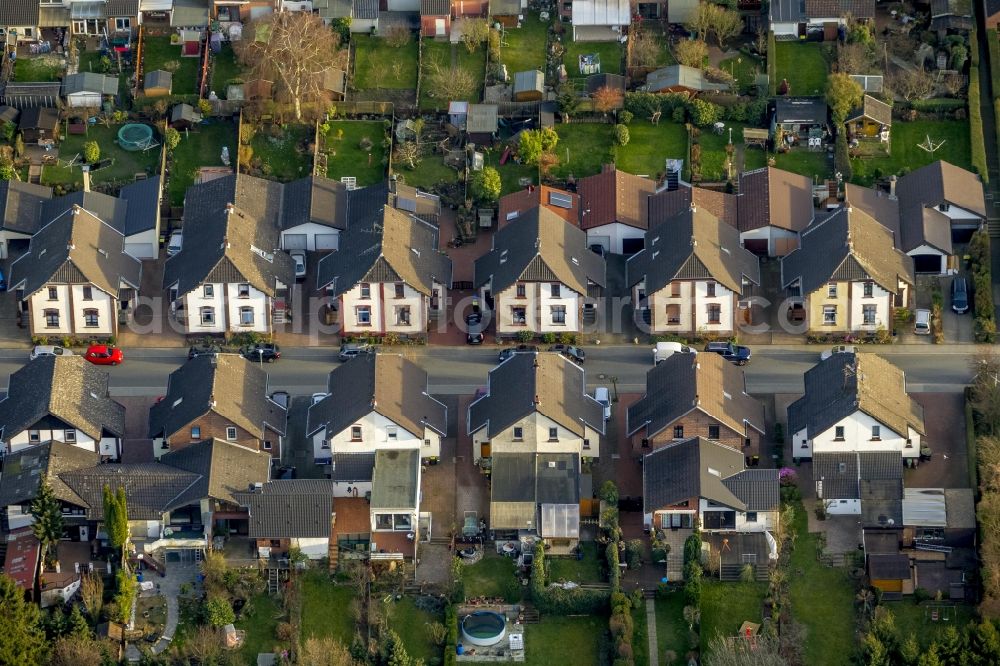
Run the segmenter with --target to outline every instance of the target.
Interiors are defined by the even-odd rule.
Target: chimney
[[[72,209],[72,215],[78,215],[81,209],[79,205],[75,204],[73,204]]]
[[[88,193],[91,191],[91,187],[90,172],[89,167],[85,165],[82,169],[82,183],[83,191]]]
[[[540,396],[536,394],[533,401],[534,406],[538,407],[540,404]]]
[[[889,198],[893,200],[897,199],[896,191],[897,181],[897,175],[891,175],[889,181]]]
[[[697,207],[696,202],[692,200],[690,204],[690,210],[693,214],[697,212]]]
[[[371,400],[370,405],[373,410],[377,408],[377,400],[373,397]]]

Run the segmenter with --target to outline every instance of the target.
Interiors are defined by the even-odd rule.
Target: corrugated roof
[[[470,133],[493,133],[497,131],[498,125],[498,106],[494,104],[469,104],[466,127],[466,131]]]
[[[856,19],[874,19],[876,0],[804,0],[805,17],[813,19],[828,18],[837,18],[850,16]]]
[[[725,91],[730,89],[730,84],[710,81],[702,70],[684,65],[671,65],[650,72],[646,77],[646,90],[653,92],[669,89],[682,88],[700,92],[713,91]]]
[[[39,22],[39,4],[38,0],[4,0],[4,2],[0,2],[0,25],[14,27],[37,27]]]

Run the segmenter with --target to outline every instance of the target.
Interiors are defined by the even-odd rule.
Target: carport
[[[912,257],[914,264],[914,272],[919,273],[942,274],[946,272],[947,266],[947,256],[940,254],[913,254]]]
[[[622,253],[625,255],[632,255],[644,250],[644,237],[638,237],[636,238],[622,238]]]

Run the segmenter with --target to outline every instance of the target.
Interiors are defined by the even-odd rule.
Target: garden
[[[407,32],[408,38],[396,40],[388,38],[359,34],[351,36],[355,59],[354,85],[359,90],[390,89],[416,89],[418,76],[419,48],[418,42]]]
[[[828,72],[828,61],[823,46],[815,42],[778,41],[775,45],[775,85],[780,89],[782,81],[787,81],[788,85],[786,94],[794,96],[821,96],[825,91]]]
[[[237,144],[236,126],[232,122],[214,118],[212,122],[203,122],[191,130],[180,132],[180,141],[170,155],[170,175],[167,186],[168,198],[171,206],[182,206],[187,189],[195,182],[200,167],[217,166],[224,166],[222,159],[222,148],[228,147],[231,161],[234,157]]]
[[[234,51],[230,43],[226,42],[222,44],[220,51],[213,56],[211,78],[211,91],[216,93],[219,98],[227,99],[227,88],[229,84],[243,81],[243,71],[237,59]]]
[[[546,72],[546,55],[547,35],[550,22],[540,20],[538,12],[528,12],[520,28],[508,28],[504,30],[501,42],[501,61],[507,66],[508,74],[511,78],[518,72],[537,69]]]
[[[303,124],[287,124],[265,123],[261,125],[255,125],[244,119],[241,130],[239,154],[239,164],[242,172],[283,182],[287,182],[310,175],[312,171],[315,127],[311,125]]]
[[[569,79],[585,79],[587,75],[582,73],[579,66],[579,56],[593,54],[599,56],[600,62],[600,73],[609,74],[622,74],[623,48],[619,42],[575,42],[568,34],[563,36],[563,43],[565,50],[563,57],[563,62]]]
[[[159,145],[148,150],[126,151],[117,144],[117,135],[121,125],[111,124],[87,125],[86,134],[69,134],[62,139],[58,146],[58,164],[43,166],[42,183],[46,185],[76,187],[82,184],[81,165],[88,163],[87,157],[94,157],[93,148],[86,145],[95,141],[98,148],[97,159],[89,160],[98,163],[100,168],[91,168],[91,181],[95,184],[113,182],[125,184],[133,181],[138,173],[151,176],[158,172],[161,149]],[[154,131],[154,141],[161,141]],[[64,134],[65,124],[60,131]]]
[[[60,80],[65,70],[64,57],[54,54],[43,54],[39,55],[18,57],[14,63],[14,82],[56,82]]]
[[[355,590],[351,585],[334,583],[327,572],[313,569],[301,577],[301,636],[303,640],[313,637],[322,638],[327,637],[335,639],[344,645],[350,645],[356,630],[354,614],[350,609],[355,602]],[[339,612],[330,612],[336,608]]]
[[[730,582],[706,581],[701,585],[700,647],[703,652],[707,650],[710,642],[718,636],[735,636],[744,621],[760,623],[762,615],[762,607],[767,590],[766,585],[754,582]]]
[[[525,633],[526,654],[524,663],[530,666],[549,666],[562,663],[578,665],[593,664],[600,653],[600,638],[607,628],[607,618],[600,616],[576,616],[572,617],[546,616],[537,624],[529,625]]]
[[[199,62],[199,57],[181,57],[181,45],[171,43],[171,38],[167,36],[155,36],[143,35],[141,46],[142,62],[142,70],[144,74],[157,70],[164,70],[172,73],[172,94],[176,95],[197,94],[197,82]]]
[[[485,47],[480,46],[471,52],[462,44],[453,44],[431,40],[423,40],[422,68],[419,106],[420,110],[431,110],[442,111],[447,109],[449,102],[458,101],[478,102],[481,98],[482,87],[485,79],[486,57]],[[462,94],[450,94],[460,90]]]
[[[557,124],[556,129],[559,139],[555,151],[560,163],[552,169],[552,175],[561,179],[566,179],[571,175],[576,178],[580,178],[600,173],[603,164],[613,160],[611,151],[613,125],[598,123],[576,124]],[[621,168],[627,170],[623,164]]]
[[[379,183],[384,180],[388,161],[387,154],[389,140],[387,134],[388,121],[328,121],[320,125],[321,149],[327,160],[327,177],[337,180],[344,176],[354,177],[358,186],[364,186]]]
[[[939,160],[944,160],[965,169],[972,169],[970,157],[970,131],[968,121],[950,120],[920,120],[909,122],[896,119],[891,129],[891,153],[889,157],[865,159],[852,159],[853,180],[859,184],[870,185],[878,177],[905,173]],[[932,152],[927,149],[929,140],[937,148]]]
[[[644,119],[636,119],[629,126],[630,139],[628,145],[616,147],[616,163],[621,169],[630,173],[655,177],[665,171],[665,162],[667,158],[684,160],[685,168],[689,168],[687,132],[682,124],[664,120],[655,125]]]

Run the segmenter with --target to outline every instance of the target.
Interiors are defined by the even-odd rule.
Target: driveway
[[[324,467],[315,464],[312,447],[312,440],[306,437],[306,423],[308,408],[311,403],[311,397],[307,396],[292,397],[288,417],[286,437],[283,441],[282,457],[281,461],[283,465],[296,467],[296,478],[319,479],[325,478]]]
[[[964,393],[917,393],[912,396],[923,407],[926,439],[932,450],[932,459],[904,472],[904,483],[907,488],[971,488],[971,483],[968,467],[968,456],[966,448],[966,433],[964,409]]]

